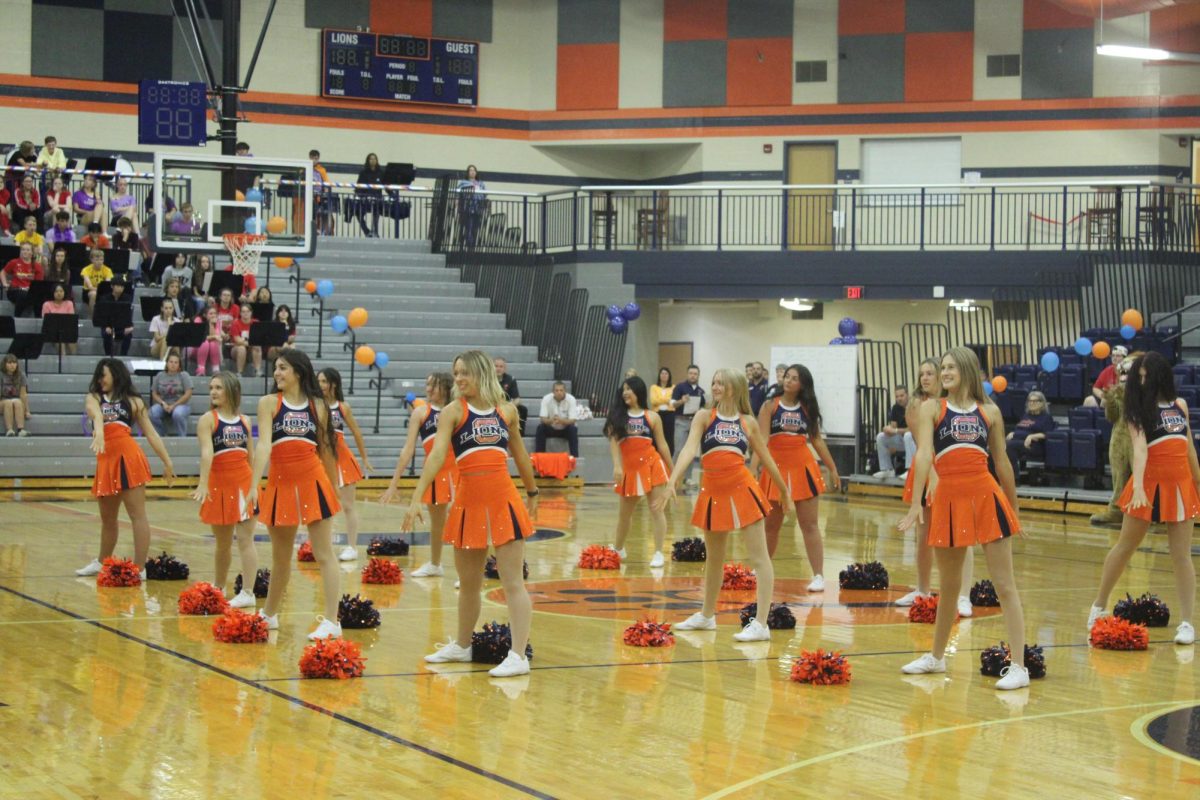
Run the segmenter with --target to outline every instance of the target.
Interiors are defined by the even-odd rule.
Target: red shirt
[[[18,190],[13,198],[17,207],[27,211],[36,211],[40,209],[41,203],[40,193],[35,188],[31,194],[27,196],[22,188]]]
[[[102,233],[97,236],[90,234],[86,235],[81,239],[81,243],[92,249],[111,249],[111,242],[107,236]]]
[[[230,333],[232,339],[242,339],[248,342],[249,336],[249,330],[255,321],[253,320],[249,323],[244,323],[240,318],[234,321]]]
[[[44,272],[41,265],[33,262],[25,262],[16,257],[8,262],[3,271],[9,278],[9,287],[19,289],[28,289],[33,280],[42,280]]]
[[[242,274],[243,280],[243,284],[241,297],[246,297],[256,290],[257,286],[256,277],[248,273]],[[233,267],[231,263],[224,271],[229,272],[233,272]]]
[[[1118,381],[1114,366],[1110,364],[1103,369],[1093,384],[1093,388],[1102,390],[1106,390],[1116,385]]]

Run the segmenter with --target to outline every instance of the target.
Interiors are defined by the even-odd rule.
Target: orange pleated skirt
[[[696,501],[692,518],[692,525],[706,531],[722,532],[737,530],[764,518],[767,512],[768,502],[759,484],[743,463],[735,466],[703,470],[700,491]]]
[[[903,491],[902,500],[905,504],[910,504],[913,498],[914,490],[915,469],[910,466]],[[926,485],[923,489],[922,496],[922,504],[926,506],[930,505],[931,501],[931,497],[928,490],[928,479]]]
[[[266,485],[260,493],[258,519],[269,527],[281,527],[306,525],[335,516],[341,509],[336,490],[327,476],[324,465],[314,449],[306,447],[302,450],[281,453],[278,445],[271,453],[270,468]]]
[[[337,435],[337,469],[339,484],[339,488],[352,485],[362,480],[365,476],[359,463],[347,444],[344,435]]]
[[[1128,480],[1118,500],[1118,505],[1126,515],[1150,522],[1177,522],[1192,519],[1200,515],[1200,497],[1192,480],[1186,452],[1189,442],[1179,440],[1162,442],[1150,448],[1143,478],[1143,485],[1149,505],[1134,509],[1128,508],[1133,492],[1133,479]]]
[[[769,442],[768,448],[780,472],[793,502],[807,500],[818,496],[827,490],[817,461],[809,447],[805,436],[780,436]],[[759,483],[768,501],[777,504],[783,495],[767,470],[763,469],[760,476]]]
[[[248,505],[252,478],[252,469],[245,452],[216,457],[210,469],[208,485],[209,493],[200,510],[200,520],[208,525],[221,526],[235,525],[251,518],[255,510]]]
[[[961,547],[988,543],[1020,533],[1020,526],[1015,512],[995,479],[985,468],[982,472],[975,471],[959,474],[944,474],[939,471],[937,488],[929,502],[928,545],[935,547]]]
[[[654,487],[666,484],[668,477],[661,456],[655,448],[653,442],[645,439],[625,439],[620,445],[623,475],[623,480],[614,486],[615,493],[623,497],[640,497],[649,494]]]
[[[472,473],[461,472],[453,491],[454,497],[445,525],[443,541],[460,549],[485,549],[490,544],[494,547],[500,547],[512,541],[526,538],[532,534],[533,526],[521,497],[507,472],[498,470]]]
[[[100,497],[116,495],[125,490],[135,488],[149,483],[152,477],[148,460],[134,437],[128,434],[106,433],[105,451],[97,456],[96,472],[91,490],[92,496]]]

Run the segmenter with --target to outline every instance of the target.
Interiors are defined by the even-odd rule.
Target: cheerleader
[[[618,399],[608,416],[604,431],[609,440],[613,466],[614,491],[621,497],[615,541],[615,548],[623,561],[626,556],[624,546],[630,527],[633,512],[640,498],[649,494],[655,545],[655,552],[650,562],[650,568],[660,568],[664,566],[663,546],[667,524],[664,510],[655,506],[662,496],[672,462],[659,414],[647,408],[647,387],[642,379],[635,376],[626,379],[619,392]]]
[[[520,435],[509,435],[519,429],[519,416],[512,403],[505,401],[491,357],[475,349],[456,356],[453,367],[455,401],[442,410],[437,421],[437,434],[400,530],[409,532],[422,516],[422,498],[439,474],[452,447],[460,474],[445,525],[444,540],[454,546],[455,564],[461,586],[458,601],[457,636],[424,659],[429,663],[466,662],[472,659],[471,635],[480,613],[483,572],[489,543],[493,546],[509,613],[513,646],[503,662],[488,672],[493,678],[528,674],[530,667],[525,655],[532,613],[531,601],[523,580],[524,541],[533,531],[530,518],[538,493],[532,466]],[[511,452],[530,501],[528,512],[508,474],[507,456]]]
[[[278,629],[278,613],[290,576],[296,534],[299,526],[305,524],[321,573],[325,616],[317,616],[318,626],[308,637],[312,640],[341,637],[341,627],[337,620],[341,581],[332,544],[331,518],[342,509],[335,490],[337,470],[335,436],[328,407],[322,398],[309,356],[297,349],[286,349],[279,353],[273,371],[278,394],[262,396],[257,407],[259,439],[255,454],[251,500],[258,499],[258,519],[267,527],[272,543],[272,572],[267,600],[258,613],[267,620],[269,629]],[[270,470],[265,487],[258,488],[269,463]]]
[[[894,605],[905,607],[913,605],[918,597],[928,597],[932,596],[931,583],[933,560],[933,550],[928,541],[928,521],[922,520],[915,524],[917,576],[917,585],[915,589],[897,600]],[[920,421],[919,410],[923,402],[938,396],[938,362],[932,358],[923,360],[920,365],[917,386],[906,409],[906,425],[915,442]],[[957,606],[959,617],[973,617],[973,607],[968,596],[973,577],[974,548],[968,548],[964,560]],[[911,505],[914,493],[915,470],[911,469],[907,473],[902,501]],[[928,506],[933,489],[936,484],[936,472],[931,468],[928,481],[922,491],[922,503]]]
[[[685,475],[698,450],[701,456],[702,485],[694,507],[692,524],[704,531],[707,551],[703,605],[701,610],[674,627],[680,630],[716,630],[716,605],[722,581],[728,536],[733,531],[744,531],[747,550],[757,578],[757,616],[733,637],[739,641],[765,641],[771,639],[767,624],[773,587],[773,567],[767,548],[763,520],[767,514],[768,503],[760,487],[746,466],[746,459],[750,452],[757,456],[779,490],[780,504],[790,519],[794,511],[788,488],[760,434],[758,425],[751,413],[747,380],[742,372],[725,368],[715,372],[711,385],[713,408],[699,410],[693,419],[686,444],[681,450],[658,506],[662,508],[674,497],[678,480]]]
[[[145,569],[150,543],[150,528],[145,508],[145,486],[152,478],[148,460],[132,434],[132,425],[136,422],[164,466],[163,476],[169,488],[174,480],[173,464],[161,439],[152,425],[145,402],[133,386],[128,370],[122,361],[112,358],[101,358],[94,371],[85,402],[85,409],[93,429],[91,449],[97,459],[96,472],[91,491],[98,501],[101,520],[101,538],[99,557],[75,572],[80,576],[92,576],[101,572],[103,560],[113,555],[119,534],[118,515],[120,507],[124,505],[133,530],[135,563],[143,566],[141,576],[146,579]]]
[[[412,460],[418,440],[425,451],[426,464],[434,445],[439,417],[445,405],[450,401],[454,378],[447,372],[434,372],[427,377],[425,388],[426,405],[414,410],[409,420],[408,435],[390,483],[380,498],[380,503],[391,503],[398,495],[400,482],[404,469]],[[430,519],[430,536],[431,560],[411,573],[412,577],[440,577],[445,573],[442,564],[443,536],[447,512],[454,497],[454,487],[459,477],[453,452],[447,452],[443,465],[421,497],[422,503],[428,508]]]
[[[1151,522],[1160,522],[1165,525],[1174,571],[1181,620],[1174,638],[1175,644],[1190,645],[1196,640],[1192,620],[1196,582],[1191,549],[1194,520],[1200,513],[1200,469],[1194,447],[1186,402],[1177,397],[1171,366],[1160,353],[1150,352],[1134,361],[1127,377],[1124,398],[1124,420],[1128,427],[1132,444],[1132,473],[1117,503],[1124,515],[1119,539],[1105,559],[1100,585],[1088,618],[1089,633],[1095,620],[1105,614],[1110,593],[1142,541]]]
[[[1011,544],[1013,535],[1020,533],[1014,475],[1005,449],[1004,428],[999,409],[985,397],[976,353],[960,346],[949,350],[942,358],[940,370],[942,393],[941,400],[926,400],[919,409],[914,486],[925,486],[935,463],[939,479],[929,507],[928,542],[935,550],[943,597],[959,597],[963,562],[970,546],[982,545],[1004,614],[1012,660],[995,687],[1001,691],[1029,686],[1029,675],[1024,665],[1025,634],[1022,607],[1013,576]],[[946,671],[944,653],[958,612],[954,604],[938,603],[932,650],[901,668],[906,674],[941,673]],[[923,520],[925,508],[915,490],[910,510],[898,526],[903,532]],[[988,451],[992,454],[999,483],[988,470]]]
[[[359,523],[355,504],[356,498],[356,484],[366,476],[345,440],[345,429],[349,427],[368,474],[374,471],[368,457],[363,437],[348,402],[344,399],[340,374],[338,370],[326,367],[318,373],[318,384],[330,413],[336,439],[337,486],[347,531],[347,544],[338,555],[340,561],[354,561],[358,555],[356,547]]]
[[[820,431],[821,415],[810,371],[802,365],[795,364],[786,368],[781,384],[781,393],[763,405],[758,416],[759,430],[769,431],[768,448],[784,480],[788,495],[793,502],[813,575],[807,588],[809,592],[823,592],[823,543],[819,520],[819,495],[827,490],[812,449],[829,468],[833,491],[841,488],[836,465]],[[769,471],[760,473],[760,485],[770,505],[765,525],[768,555],[774,557],[783,520],[780,486],[772,481]],[[752,472],[756,460],[752,459]]]
[[[253,608],[257,602],[252,590],[257,570],[257,561],[253,538],[255,523],[250,497],[254,453],[250,422],[240,413],[241,389],[239,378],[233,372],[221,371],[211,378],[209,386],[211,412],[202,416],[196,426],[200,450],[200,474],[197,488],[191,498],[201,503],[200,520],[210,525],[216,542],[214,584],[230,595],[227,585],[231,556],[231,547],[235,532],[241,561],[243,589],[229,601],[233,608]]]

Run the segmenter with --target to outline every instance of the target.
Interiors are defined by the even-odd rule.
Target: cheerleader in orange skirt
[[[809,592],[824,592],[822,534],[819,523],[819,495],[827,490],[812,449],[816,450],[822,461],[829,467],[834,491],[840,489],[840,475],[821,433],[821,415],[810,370],[797,363],[786,368],[782,382],[782,394],[764,404],[759,413],[758,422],[760,430],[769,431],[768,448],[784,480],[788,494],[793,502],[813,575],[807,588]],[[760,484],[770,505],[765,527],[768,552],[772,558],[777,547],[783,520],[780,488],[772,479],[769,472],[760,473]]]
[[[212,411],[201,418],[197,426],[197,436],[200,448],[200,474],[197,488],[191,497],[201,503],[200,519],[211,526],[216,543],[214,584],[230,596],[227,582],[231,559],[231,547],[235,532],[241,561],[243,589],[229,600],[233,608],[253,608],[257,602],[252,590],[257,570],[257,561],[253,538],[255,523],[251,501],[253,446],[250,422],[240,413],[241,389],[239,378],[233,372],[221,371],[211,378],[209,388]]]
[[[1124,514],[1120,538],[1106,558],[1097,595],[1089,615],[1088,632],[1096,619],[1106,613],[1110,593],[1142,541],[1151,522],[1159,522],[1165,525],[1178,595],[1177,608],[1180,620],[1174,639],[1176,644],[1191,645],[1196,640],[1192,621],[1196,581],[1191,552],[1194,520],[1200,513],[1200,468],[1194,446],[1186,401],[1177,398],[1171,366],[1161,354],[1151,352],[1135,360],[1128,374],[1125,391],[1124,414],[1132,440],[1132,474],[1117,502]]]
[[[391,503],[399,495],[399,483],[405,469],[412,461],[418,440],[422,446],[427,460],[433,448],[440,414],[451,399],[453,376],[445,372],[436,372],[428,375],[425,387],[426,404],[414,409],[409,419],[408,434],[390,483],[380,498],[380,503]],[[452,452],[448,450],[444,463],[420,498],[429,511],[431,559],[411,573],[412,577],[441,577],[445,573],[442,564],[443,537],[447,512],[454,497],[454,487],[458,479],[458,469]]]
[[[338,554],[340,561],[354,561],[357,557],[357,543],[359,523],[356,508],[356,484],[365,478],[364,471],[346,443],[345,431],[348,427],[353,436],[367,473],[374,471],[368,457],[364,439],[349,404],[344,398],[340,373],[335,368],[324,368],[318,374],[318,384],[330,412],[333,427],[336,437],[338,490],[347,532],[347,544]]]
[[[310,640],[341,637],[341,626],[337,621],[340,596],[340,575],[333,549],[331,519],[341,508],[336,492],[336,462],[335,437],[328,408],[322,398],[309,356],[297,349],[284,349],[278,355],[273,373],[278,393],[261,397],[257,409],[259,438],[255,454],[252,490],[257,495],[259,520],[267,527],[272,542],[272,571],[268,597],[259,614],[267,619],[269,629],[278,629],[278,612],[290,578],[297,527],[305,525],[321,572],[325,615],[317,617],[318,627],[309,636]],[[270,469],[265,486],[259,487],[269,464]]]
[[[716,604],[722,581],[729,533],[739,530],[744,531],[749,558],[757,577],[757,617],[733,637],[740,641],[765,641],[771,639],[767,623],[773,587],[773,567],[767,548],[763,521],[769,508],[766,497],[746,465],[748,454],[753,453],[779,488],[781,505],[790,519],[794,511],[787,485],[761,436],[758,425],[751,413],[746,376],[740,371],[720,368],[714,375],[711,388],[714,407],[697,412],[659,504],[660,508],[675,497],[675,485],[686,473],[697,452],[701,454],[702,476],[701,489],[694,508],[692,524],[704,531],[707,551],[703,608],[675,627],[681,630],[714,630],[716,626]]]
[[[118,538],[118,515],[120,507],[124,505],[133,529],[135,564],[146,564],[150,543],[150,528],[145,508],[145,485],[152,479],[149,462],[132,434],[132,426],[136,422],[164,467],[163,475],[168,487],[172,485],[174,478],[172,461],[151,422],[145,402],[134,388],[128,370],[121,360],[104,357],[97,363],[85,402],[86,413],[93,427],[92,451],[97,457],[96,472],[91,492],[98,500],[101,520],[101,540],[98,558],[75,572],[81,576],[97,575],[101,570],[103,560],[113,555]]]
[[[662,568],[665,562],[663,551],[667,523],[664,510],[654,506],[663,494],[672,462],[658,414],[647,408],[647,387],[642,379],[632,376],[625,380],[605,424],[604,433],[609,438],[613,469],[614,490],[621,498],[614,546],[623,561],[626,557],[624,545],[630,529],[633,512],[641,497],[648,496],[652,519],[655,551],[650,562],[650,568]]]
[[[458,601],[458,624],[455,638],[424,659],[430,663],[471,661],[471,636],[481,608],[480,591],[489,543],[494,549],[509,614],[513,646],[503,662],[488,672],[495,678],[529,674],[529,663],[525,656],[533,608],[523,580],[524,540],[534,532],[530,517],[538,492],[532,465],[519,433],[519,417],[514,404],[505,401],[491,357],[477,349],[456,356],[453,368],[455,401],[443,408],[438,418],[436,436],[400,530],[409,532],[422,516],[422,497],[440,472],[452,448],[460,473],[445,526],[444,540],[455,547],[455,566],[461,584]],[[526,509],[508,473],[507,457],[511,453],[527,493],[530,509]]]
[[[940,368],[942,399],[925,401],[918,412],[917,445],[914,486],[925,486],[932,467],[936,464],[938,483],[928,510],[929,517],[928,542],[935,550],[943,597],[959,597],[963,562],[968,548],[982,544],[995,588],[1003,608],[1012,662],[995,686],[1002,691],[1029,686],[1029,675],[1024,665],[1025,636],[1022,607],[1013,576],[1011,545],[1013,536],[1020,533],[1014,475],[1006,453],[1003,422],[998,408],[986,399],[977,357],[973,351],[959,346],[943,355]],[[932,651],[901,668],[906,674],[945,673],[944,653],[958,612],[954,603],[942,602],[938,605]],[[926,509],[914,491],[910,511],[898,526],[905,531],[923,519]],[[993,456],[998,481],[988,470],[988,452]]]

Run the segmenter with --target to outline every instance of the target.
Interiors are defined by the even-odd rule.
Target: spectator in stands
[[[206,283],[210,280],[209,276],[213,271],[213,264],[211,256],[205,254],[196,257],[193,270],[193,278],[191,287],[193,300],[197,310],[203,310],[208,294]]]
[[[67,250],[63,247],[56,247],[53,251],[50,261],[45,270],[44,279],[55,282],[64,284],[69,286],[71,281],[71,274],[68,259],[68,255]]]
[[[767,400],[773,399],[782,393],[782,385],[783,377],[786,371],[787,365],[781,363],[775,366],[775,380],[770,385],[767,390],[766,395]]]
[[[181,307],[190,309],[192,305],[190,288],[193,284],[193,268],[189,265],[187,256],[183,253],[176,253],[173,264],[164,269],[162,276],[162,282],[164,286],[172,281],[176,281],[179,287],[178,294]]]
[[[768,386],[766,378],[766,370],[762,362],[748,362],[745,367],[748,383],[749,398],[753,413],[757,417],[758,413],[766,399]]]
[[[1117,368],[1127,356],[1128,350],[1124,345],[1117,345],[1111,349],[1111,363],[1102,370],[1093,384],[1090,395],[1084,399],[1083,405],[1090,407],[1103,406],[1106,391],[1112,388],[1118,384]]]
[[[124,176],[119,176],[116,181],[114,193],[109,200],[109,215],[110,225],[116,225],[120,219],[129,219],[135,228],[137,224],[136,208],[137,202],[135,197],[129,192],[128,181]]]
[[[102,329],[102,337],[105,354],[110,357],[116,355],[115,350],[119,349],[119,356],[128,356],[134,329],[130,315],[129,325],[117,327],[107,326]],[[97,303],[102,306],[122,304],[131,305],[133,297],[132,292],[126,293],[126,283],[123,277],[117,276],[111,280],[111,294],[102,297]]]
[[[672,406],[679,417],[677,421],[682,423],[675,426],[678,435],[686,441],[695,413],[708,402],[705,390],[699,385],[700,371],[698,365],[692,364],[688,366],[686,380],[675,386],[672,392]],[[685,476],[685,486],[694,487],[694,482],[691,477],[693,466],[690,465]],[[693,408],[688,409],[689,398],[699,398],[692,401]]]
[[[194,216],[194,208],[190,202],[183,202],[179,209],[179,214],[170,221],[168,227],[169,231],[174,234],[184,236],[194,236],[200,233],[201,226],[198,220]]]
[[[111,241],[107,235],[103,233],[103,228],[99,222],[92,222],[87,227],[87,232],[79,241],[90,249],[111,249],[112,245]]]
[[[248,353],[255,368],[255,375],[261,378],[263,374],[263,357],[262,348],[257,346],[250,346],[249,341],[251,328],[255,322],[253,315],[253,308],[251,304],[245,303],[240,306],[240,314],[238,319],[234,321],[230,332],[231,354],[235,362],[236,372],[240,377],[244,372]]]
[[[42,206],[42,199],[40,191],[36,187],[36,181],[34,175],[28,172],[21,178],[18,186],[12,195],[13,207],[12,222],[18,229],[24,228],[26,219],[34,219],[34,232],[39,229],[41,222],[39,218]]]
[[[0,407],[2,407],[7,437],[18,436],[24,437],[28,435],[25,426],[26,419],[30,416],[28,396],[28,385],[16,355],[8,352],[0,363]]]
[[[63,212],[68,213],[68,222],[71,209],[71,195],[62,177],[54,177],[51,183],[51,187],[44,192],[44,204],[46,209],[43,215],[43,223],[42,230],[47,231],[54,226],[58,213]]]
[[[267,356],[268,361],[273,363],[281,350],[293,348],[297,333],[297,325],[289,306],[285,304],[281,304],[275,311],[274,318],[275,322],[281,322],[287,326],[288,334],[287,341],[280,347],[273,347],[268,351]]]
[[[44,170],[45,179],[52,180],[60,178],[62,171],[66,169],[68,161],[65,152],[57,146],[57,139],[53,136],[46,136],[44,140],[44,146],[37,156],[35,165]]]
[[[86,226],[94,221],[101,222],[102,210],[97,196],[96,183],[96,178],[90,175],[86,175],[83,180],[82,187],[73,193],[72,198],[73,209],[79,224]]]
[[[52,246],[61,244],[76,243],[76,235],[70,221],[70,214],[65,211],[60,211],[55,216],[55,221],[54,226],[47,231],[45,238]]]
[[[37,223],[35,215],[29,215],[24,218],[22,226],[22,230],[17,233],[15,237],[15,243],[19,245],[25,243],[29,243],[32,247],[35,253],[43,250],[45,246],[45,238],[37,231]]]
[[[672,373],[668,367],[661,367],[658,373],[657,383],[649,387],[649,397],[648,401],[652,409],[658,413],[662,426],[663,435],[670,453],[674,456],[674,449],[675,407],[672,402],[672,392],[674,388]]]
[[[273,300],[271,291],[269,287],[263,286],[264,287],[259,287],[251,302],[255,304],[265,304],[273,306]]]
[[[21,142],[18,148],[13,152],[8,161],[8,169],[5,179],[5,186],[10,192],[15,193],[20,185],[24,176],[36,170],[36,150],[32,141],[25,140]]]
[[[182,294],[182,287],[177,279],[172,279],[165,284],[164,291],[164,299],[171,301],[174,307],[176,316],[179,320],[183,320],[185,316],[191,313],[190,303],[185,303]]]
[[[214,374],[221,370],[222,358],[222,349],[227,338],[217,314],[216,305],[207,307],[202,318],[198,316],[194,321],[198,323],[204,322],[207,327],[207,333],[205,341],[196,349],[197,361],[196,377],[202,377],[206,375],[206,365],[212,363]]]
[[[227,335],[231,332],[232,324],[237,320],[240,315],[240,309],[234,301],[233,293],[231,289],[225,288],[221,291],[219,299],[216,305],[218,320],[221,324],[223,333]]]
[[[69,297],[67,285],[59,281],[54,287],[52,299],[44,301],[41,311],[41,316],[56,314],[75,315],[77,311],[74,303]],[[58,344],[57,347],[60,355],[75,354],[78,346],[74,343]]]
[[[173,350],[166,355],[165,369],[154,377],[151,387],[152,404],[149,412],[152,424],[160,436],[166,436],[165,422],[168,417],[174,422],[175,434],[180,437],[188,436],[188,423],[191,412],[189,402],[193,393],[191,378],[182,368],[181,357],[177,351]]]
[[[164,297],[160,307],[160,314],[153,317],[149,325],[149,331],[151,336],[150,353],[154,359],[163,359],[168,351],[167,336],[170,326],[179,320],[176,311],[175,303],[169,298]]]
[[[517,380],[506,372],[507,366],[506,358],[496,357],[493,362],[498,380],[507,400],[513,403],[517,410],[519,419],[520,435],[525,436],[528,409],[522,404],[517,402],[520,398]]]
[[[93,312],[99,287],[102,282],[114,280],[114,273],[104,262],[105,255],[103,250],[95,249],[89,252],[89,265],[81,270],[81,276],[88,301],[89,315]]]
[[[881,480],[897,477],[893,465],[893,454],[905,450],[905,474],[910,467],[913,454],[906,451],[904,435],[907,431],[905,411],[908,401],[908,391],[906,386],[895,386],[894,391],[894,402],[888,414],[888,422],[877,436],[877,453],[879,469],[873,477]]]
[[[368,237],[377,237],[382,194],[382,189],[364,188],[360,186],[357,190],[358,213],[357,217],[364,235]],[[366,157],[364,164],[357,177],[357,183],[367,185],[383,185],[383,172],[376,153],[369,153]],[[372,223],[369,229],[365,218],[369,212],[373,214]]]
[[[470,248],[474,247],[478,233],[487,210],[488,202],[486,194],[486,185],[479,177],[477,167],[472,164],[467,167],[466,176],[457,183],[460,232],[461,243],[465,247]]]
[[[540,414],[540,421],[535,434],[535,452],[546,452],[547,438],[567,439],[570,455],[578,458],[578,431],[575,418],[576,399],[566,391],[565,384],[561,381],[555,381],[552,392],[541,399]]]
[[[333,235],[331,205],[332,200],[331,193],[330,180],[327,170],[320,162],[320,151],[313,149],[309,151],[313,172],[313,198],[314,206],[313,213],[317,235]]]
[[[1007,434],[1007,452],[1019,484],[1024,460],[1042,460],[1045,456],[1045,444],[1046,434],[1056,428],[1056,424],[1050,413],[1045,395],[1040,391],[1031,391],[1027,398],[1025,412],[1013,431]]]
[[[140,248],[140,240],[138,235],[135,231],[132,221],[127,217],[123,217],[116,222],[117,230],[112,240],[112,248],[134,252],[138,252]]]
[[[29,290],[33,280],[43,280],[44,274],[42,266],[34,260],[32,247],[28,242],[20,245],[18,257],[10,260],[0,273],[0,283],[6,291],[6,297],[15,307],[15,316],[23,316],[26,311],[32,311],[28,302]]]

